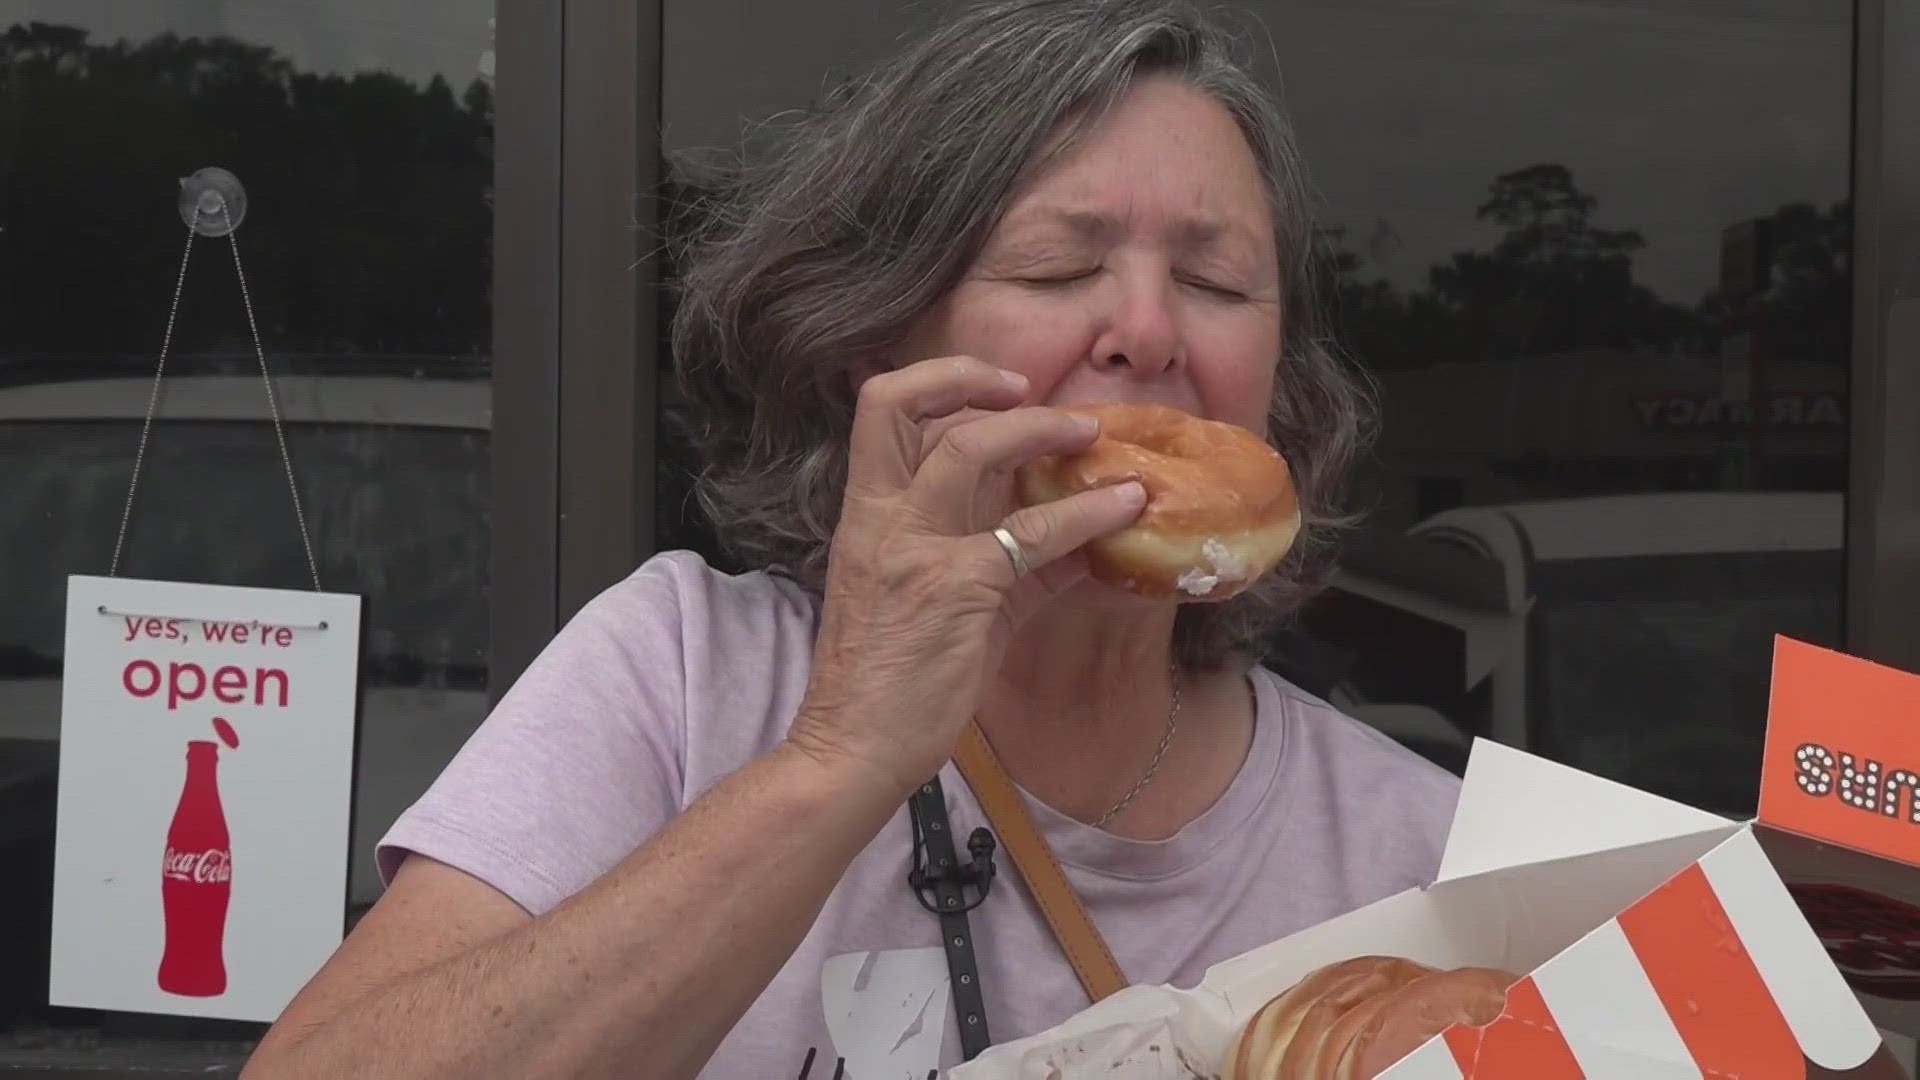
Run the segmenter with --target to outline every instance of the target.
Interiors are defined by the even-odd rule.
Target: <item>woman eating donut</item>
[[[1339,489],[1366,427],[1362,396],[1315,321],[1306,189],[1291,128],[1220,30],[1172,0],[1009,0],[965,10],[796,121],[778,146],[714,190],[687,245],[672,350],[699,419],[701,505],[744,572],[724,574],[685,550],[655,555],[571,620],[378,848],[387,891],[259,1045],[248,1076],[437,1076],[924,1077],[968,1057],[973,1028],[1000,1042],[1049,1028],[1090,1004],[1025,865],[952,759],[977,732],[1128,983],[1196,983],[1210,965],[1432,878],[1453,811],[1457,779],[1261,667],[1262,646],[1323,580],[1343,516]],[[950,952],[943,905],[908,880],[984,859],[997,838],[997,879],[965,892],[968,948]]]

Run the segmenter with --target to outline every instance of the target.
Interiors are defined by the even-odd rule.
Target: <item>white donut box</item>
[[[1387,1080],[1552,1080],[1581,1077],[1674,1080],[1799,1078],[1858,1069],[1881,1044],[1878,1030],[1920,1035],[1920,774],[1920,678],[1782,637],[1776,647],[1758,816],[1738,823],[1488,741],[1475,742],[1437,879],[1214,966],[1196,988],[1135,985],[1046,1032],[997,1046],[947,1075],[956,1080],[1209,1080],[1251,1013],[1319,966],[1359,955],[1390,954],[1441,967],[1476,965],[1529,973],[1509,994],[1505,1014],[1484,1028],[1454,1027],[1380,1074]]]

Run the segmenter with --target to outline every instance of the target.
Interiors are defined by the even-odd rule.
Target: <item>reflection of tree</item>
[[[1692,308],[1667,302],[1633,280],[1633,257],[1645,244],[1637,230],[1608,228],[1596,224],[1597,198],[1580,190],[1567,167],[1545,163],[1497,176],[1476,215],[1504,230],[1491,251],[1457,253],[1429,270],[1427,288],[1403,290],[1382,279],[1363,280],[1361,258],[1343,246],[1343,229],[1325,232],[1326,259],[1332,274],[1329,291],[1343,343],[1374,367],[1399,367],[1468,359],[1557,355],[1580,350],[1665,351],[1704,349],[1722,324],[1726,304],[1711,292]],[[1804,203],[1781,208],[1764,225],[1775,270],[1765,301],[1782,336],[1775,349],[1795,357],[1841,361],[1846,353],[1850,305],[1850,207],[1843,202],[1823,213]]]
[[[1362,259],[1344,247],[1345,228],[1332,227],[1322,230],[1321,245],[1326,274],[1322,282],[1326,303],[1332,311],[1335,332],[1343,348],[1375,367],[1415,366],[1459,355],[1455,339],[1461,330],[1457,314],[1434,294],[1418,291],[1403,292],[1385,279],[1361,280]]]
[[[1487,356],[1562,352],[1581,347],[1660,347],[1670,344],[1685,315],[1663,305],[1650,291],[1632,281],[1632,254],[1645,244],[1638,231],[1599,228],[1590,220],[1598,200],[1575,187],[1570,170],[1558,165],[1540,165],[1504,175],[1495,180],[1490,197],[1478,210],[1479,218],[1501,225],[1505,233],[1491,253],[1461,253],[1431,271],[1432,292],[1459,317],[1460,329]]]
[[[492,100],[487,84],[476,81],[461,98],[439,77],[422,87],[388,74],[326,75],[299,72],[269,47],[167,36],[136,44],[95,45],[75,27],[16,24],[0,38],[0,202],[7,228],[0,246],[0,345],[16,365],[45,354],[127,356],[148,364],[158,346],[186,229],[175,212],[176,180],[207,164],[229,168],[245,183],[252,203],[239,237],[250,289],[270,349],[284,353],[484,355],[488,346]],[[223,241],[198,242],[175,340],[183,351],[249,349],[231,260]]]

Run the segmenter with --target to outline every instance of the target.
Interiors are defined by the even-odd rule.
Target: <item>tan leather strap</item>
[[[980,804],[992,828],[1028,884],[1042,912],[1090,999],[1096,1002],[1126,987],[1127,981],[1104,940],[1079,899],[1052,850],[1030,814],[1020,794],[976,724],[970,724],[956,745],[954,762]]]

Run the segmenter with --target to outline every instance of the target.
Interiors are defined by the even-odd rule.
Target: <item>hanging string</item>
[[[227,199],[215,190],[204,191],[193,207],[159,357],[154,376],[108,576],[117,577],[153,422],[156,416],[164,372],[184,288],[190,256],[203,214],[218,214],[230,244],[243,301],[297,523],[314,590],[321,591],[322,586],[284,432],[284,428],[246,280]],[[212,213],[205,207],[212,202]]]

